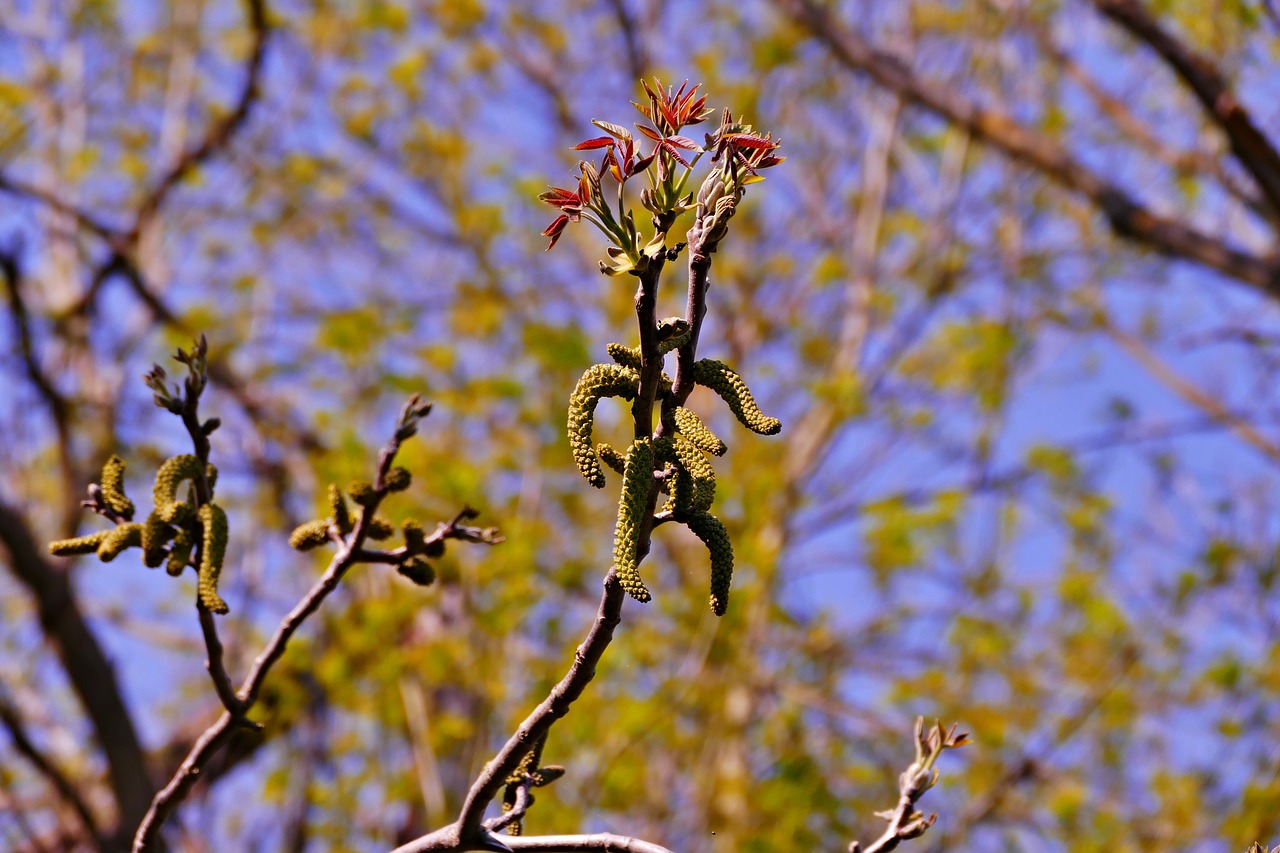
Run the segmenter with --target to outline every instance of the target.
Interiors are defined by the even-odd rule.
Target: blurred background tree
[[[647,573],[655,602],[631,604],[598,680],[553,733],[545,756],[570,768],[528,818],[532,832],[606,828],[690,851],[830,850],[871,831],[908,753],[904,734],[916,713],[959,720],[975,737],[925,804],[943,816],[915,850],[1225,851],[1277,836],[1280,813],[1280,561],[1280,399],[1272,381],[1280,351],[1278,18],[1267,2],[670,0],[272,2],[0,2],[0,320],[0,580],[6,617],[0,623],[0,837],[10,850],[75,848],[132,823],[216,710],[189,597],[127,557],[108,565],[48,558],[43,542],[90,528],[77,502],[110,452],[158,463],[184,440],[138,379],[150,363],[203,329],[216,355],[204,410],[225,420],[212,445],[234,534],[222,583],[229,670],[242,673],[268,631],[317,574],[318,564],[287,550],[287,530],[317,513],[324,483],[363,476],[404,393],[423,390],[437,410],[401,461],[417,473],[404,513],[443,518],[470,502],[508,537],[497,550],[450,552],[437,587],[423,591],[383,572],[356,572],[298,639],[265,697],[266,738],[245,735],[209,772],[174,828],[173,844],[187,850],[381,850],[450,820],[477,769],[560,674],[591,617],[611,546],[613,496],[583,489],[563,435],[564,407],[577,376],[630,322],[632,286],[593,274],[599,241],[580,228],[546,256],[537,192],[572,172],[572,146],[651,75],[702,81],[712,100],[783,138],[789,161],[745,207],[714,267],[703,353],[735,363],[785,429],[773,442],[712,422],[735,449],[720,465],[721,510],[739,556],[730,613],[718,620],[705,608],[706,553],[693,537],[660,528]],[[680,313],[683,288],[670,286],[658,315]]]

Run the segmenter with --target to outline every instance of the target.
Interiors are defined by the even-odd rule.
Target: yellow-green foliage
[[[329,520],[315,520],[303,524],[295,528],[290,535],[289,543],[292,548],[301,551],[313,550],[325,544],[329,541]]]
[[[85,554],[96,552],[104,539],[113,531],[105,530],[81,537],[51,542],[48,547],[51,554],[55,556],[69,556]]]
[[[716,456],[723,456],[727,449],[726,444],[708,429],[696,413],[684,407],[677,407],[674,411],[674,419],[679,432],[698,449]]]
[[[630,400],[634,398],[638,390],[639,374],[632,369],[618,365],[596,364],[587,370],[577,384],[570,400],[568,414],[568,435],[574,459],[582,475],[593,487],[603,488],[605,480],[592,440],[594,413],[598,402],[605,397],[619,397]]]
[[[749,429],[761,435],[774,435],[781,431],[781,422],[777,419],[764,416],[742,377],[722,362],[712,359],[701,359],[693,365],[693,377],[696,382],[714,391],[723,399],[740,422]]]
[[[708,548],[711,560],[710,605],[713,612],[718,616],[722,616],[726,612],[728,595],[733,573],[733,549],[728,535],[722,523],[708,512],[694,512],[683,520],[689,528]]]
[[[343,536],[348,535],[352,531],[354,524],[342,493],[337,484],[331,483],[328,488],[328,498],[330,510],[330,521]]]
[[[218,596],[217,586],[224,560],[228,539],[228,524],[225,512],[215,504],[208,504],[200,507],[199,518],[203,533],[202,553],[198,581],[198,592],[202,605],[212,613],[225,614],[229,609],[225,602]]]
[[[716,479],[714,470],[706,456],[691,442],[682,435],[677,434],[672,440],[672,446],[679,464],[689,475],[692,482],[692,492],[689,503],[689,508],[694,511],[703,511],[709,509],[714,499],[716,486]]]
[[[136,547],[141,544],[143,525],[134,523],[125,523],[108,532],[96,551],[101,562],[109,562],[113,560],[129,547]]]
[[[112,454],[103,466],[100,485],[104,501],[108,507],[127,520],[132,519],[135,509],[134,503],[124,494],[124,480],[125,462],[120,456]]]
[[[637,601],[644,602],[651,600],[651,595],[641,579],[638,568],[638,543],[642,519],[647,509],[648,494],[653,481],[654,457],[652,442],[648,439],[637,439],[628,450],[615,530],[614,563],[617,576],[623,589]]]

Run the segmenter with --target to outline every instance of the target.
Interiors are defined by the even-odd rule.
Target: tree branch
[[[828,47],[834,57],[849,69],[868,75],[879,85],[963,128],[1014,160],[1037,170],[1054,182],[1089,199],[1107,219],[1115,233],[1167,256],[1196,262],[1260,290],[1275,298],[1280,298],[1280,259],[1255,255],[1183,222],[1155,213],[1117,185],[1078,162],[1062,146],[995,109],[983,108],[954,88],[918,77],[899,58],[879,49],[839,22],[812,0],[773,0],[774,4]]]
[[[230,113],[210,126],[201,141],[185,152],[170,168],[144,198],[137,211],[134,224],[127,235],[129,242],[135,242],[142,231],[154,218],[173,189],[193,171],[209,160],[228,144],[247,119],[260,91],[260,81],[269,31],[266,0],[245,0],[246,15],[254,39],[246,66],[245,80],[235,105]]]
[[[384,481],[402,441],[414,433],[405,426],[407,416],[418,404],[416,395],[405,408],[394,436],[381,451],[375,484],[376,498],[363,507],[350,536],[341,546],[325,572],[304,597],[283,619],[269,642],[258,656],[236,695],[243,715],[256,703],[264,681],[273,666],[285,652],[289,640],[307,618],[313,614],[336,588],[347,571],[359,562],[359,555],[373,516],[386,492]],[[134,837],[133,850],[138,853],[156,849],[161,828],[186,798],[200,777],[204,767],[243,722],[243,717],[224,711],[217,720],[199,737],[170,781],[153,799]]]
[[[36,747],[27,734],[20,713],[6,700],[0,697],[0,721],[8,732],[15,749],[43,776],[49,781],[60,797],[76,814],[84,828],[86,837],[93,846],[100,850],[106,849],[102,834],[92,813],[74,785],[61,770]]]
[[[1256,124],[1232,91],[1222,73],[1210,58],[1185,45],[1159,23],[1138,0],[1095,0],[1094,4],[1100,12],[1121,26],[1134,38],[1150,47],[1173,69],[1200,102],[1210,117],[1225,133],[1236,158],[1255,180],[1267,201],[1273,219],[1280,218],[1280,154]]]
[[[37,545],[25,521],[16,510],[0,501],[0,541],[8,552],[10,568],[33,596],[44,635],[54,646],[73,689],[84,707],[107,759],[110,783],[120,816],[121,826],[132,826],[145,812],[154,788],[147,772],[142,748],[111,664],[89,628],[78,606],[66,573],[49,562]]]
[[[575,853],[575,851],[617,851],[621,853],[673,853],[669,849],[654,843],[633,838],[606,833],[584,835],[524,836],[504,837],[502,840],[509,850],[540,851],[538,853]]]

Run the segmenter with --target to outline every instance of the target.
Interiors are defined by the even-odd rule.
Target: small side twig
[[[967,733],[956,734],[954,724],[948,731],[938,722],[925,732],[923,716],[916,719],[915,732],[916,759],[899,777],[900,796],[897,807],[875,814],[888,821],[888,826],[882,835],[864,849],[855,839],[848,847],[848,853],[886,853],[897,848],[902,842],[921,836],[933,825],[937,818],[936,814],[925,815],[916,809],[917,801],[939,780],[939,772],[934,765],[945,750],[962,746],[970,742]]]
[[[36,747],[28,735],[20,712],[0,696],[0,721],[7,731],[16,751],[28,760],[34,769],[47,779],[59,796],[76,814],[93,846],[105,850],[104,839],[93,815],[76,787],[56,765]]]
[[[283,655],[291,637],[337,587],[348,570],[361,561],[359,557],[374,515],[386,493],[383,483],[402,442],[416,433],[417,423],[431,408],[420,403],[417,394],[411,398],[402,411],[392,438],[380,452],[374,498],[363,506],[350,536],[341,546],[324,573],[303,598],[282,620],[275,633],[258,656],[235,696],[241,711],[239,716],[227,710],[198,737],[180,766],[165,786],[154,798],[134,837],[133,853],[143,853],[156,849],[161,828],[186,798],[201,776],[204,767],[241,725],[243,716],[256,702],[268,673]]]

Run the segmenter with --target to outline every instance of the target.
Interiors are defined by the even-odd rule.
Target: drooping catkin
[[[122,458],[114,454],[108,458],[102,469],[100,486],[104,502],[112,510],[128,521],[132,520],[135,510],[134,503],[124,494],[124,473],[126,465]]]
[[[635,441],[628,450],[615,530],[614,563],[616,574],[623,589],[637,601],[644,602],[651,600],[651,595],[640,576],[638,568],[638,549],[641,521],[647,509],[648,496],[652,483],[654,457],[652,444],[649,439],[642,438]]]
[[[192,525],[185,525],[178,529],[174,537],[166,563],[166,570],[169,575],[177,577],[183,573],[189,563],[199,532],[192,529]]]
[[[722,523],[714,516],[706,512],[694,512],[684,519],[684,523],[706,546],[710,554],[711,566],[710,595],[710,606],[714,614],[721,617],[726,611],[729,591],[732,579],[734,558],[732,546],[728,535]]]
[[[50,554],[54,556],[71,556],[92,553],[96,552],[101,543],[112,531],[108,530],[103,530],[81,537],[53,541],[48,546]]]
[[[699,384],[712,390],[722,398],[740,422],[749,429],[761,435],[774,435],[781,431],[781,423],[778,419],[764,416],[742,377],[722,362],[712,359],[701,359],[693,364],[693,379]]]
[[[727,449],[725,443],[720,439],[706,426],[698,415],[691,410],[684,407],[676,407],[674,411],[674,418],[677,430],[696,447],[705,452],[717,456],[723,456]]]
[[[130,547],[136,547],[141,545],[143,525],[135,523],[124,523],[109,531],[97,549],[97,555],[102,562],[110,562]]]
[[[201,562],[198,579],[198,593],[201,602],[206,609],[215,614],[226,614],[230,607],[218,596],[217,586],[225,557],[229,531],[227,517],[223,509],[215,504],[207,504],[199,508],[199,518],[203,535]]]
[[[340,489],[335,482],[328,485],[328,499],[330,510],[329,520],[341,535],[345,536],[351,532],[354,526],[346,501]]]
[[[384,487],[387,492],[398,492],[403,491],[411,485],[412,479],[411,473],[404,467],[397,466],[390,469],[385,476],[383,482]]]
[[[165,561],[165,547],[175,535],[174,527],[164,520],[159,509],[155,509],[148,516],[141,535],[141,546],[143,550],[143,563],[149,568],[157,568]]]
[[[577,384],[570,400],[568,412],[568,437],[575,462],[583,476],[593,487],[604,488],[605,478],[592,442],[594,415],[598,402],[605,397],[619,397],[630,400],[634,398],[638,390],[639,376],[634,370],[619,365],[597,364],[587,370]]]
[[[156,474],[153,491],[154,508],[161,521],[168,523],[183,523],[191,514],[188,504],[176,500],[178,488],[182,482],[189,480],[195,482],[202,473],[200,460],[196,456],[189,454],[182,454],[166,459]],[[213,472],[213,466],[209,465],[205,470],[206,478],[215,481],[217,476]]]
[[[320,547],[329,541],[329,522],[327,519],[308,522],[295,528],[290,535],[289,543],[292,548],[299,551],[308,551]]]
[[[693,511],[704,511],[709,509],[714,500],[716,485],[716,478],[714,469],[704,453],[683,435],[677,434],[672,439],[672,446],[679,464],[689,475],[692,481],[692,492],[688,506]]]
[[[622,474],[625,468],[625,456],[615,448],[606,443],[600,443],[596,445],[596,451],[601,461],[617,473]]]
[[[429,586],[434,582],[436,575],[433,567],[426,559],[420,556],[411,556],[397,567],[397,572],[419,586]]]

